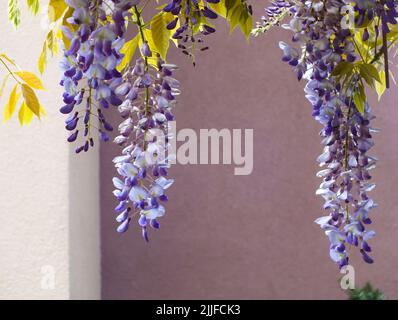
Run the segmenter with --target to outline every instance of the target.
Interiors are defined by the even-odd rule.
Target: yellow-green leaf
[[[363,98],[358,92],[354,92],[354,99],[355,105],[358,111],[363,114],[364,110],[365,100],[364,102]]]
[[[156,46],[154,42],[153,35],[152,31],[149,29],[145,29],[144,32],[145,39],[147,42],[149,47],[152,52],[152,57],[148,58],[148,63],[154,67],[157,68],[157,62],[156,53],[158,53]],[[139,38],[139,45],[142,46],[142,40],[143,39]]]
[[[29,87],[39,90],[43,90],[45,89],[40,79],[34,74],[30,72],[26,71],[22,70],[24,71],[18,71],[13,73],[16,75],[24,81]]]
[[[38,63],[38,64],[39,71],[42,75],[44,71],[47,63],[47,45],[45,41],[43,45],[42,51],[39,58]]]
[[[37,15],[37,12],[38,14],[40,3],[39,5],[39,0],[27,0],[27,4],[29,9],[36,15]]]
[[[378,99],[380,100],[382,96],[386,89],[385,74],[384,70],[381,70],[379,74],[381,82],[377,82],[375,83],[376,91],[378,95]]]
[[[20,23],[20,19],[21,13],[18,4],[18,0],[8,0],[8,18],[14,25],[17,28]]]
[[[152,38],[153,38],[156,49],[160,54],[163,59],[166,59],[167,52],[169,48],[169,42],[171,34],[171,31],[166,28],[169,23],[175,19],[175,18],[172,14],[164,12],[160,12],[152,18],[151,25]]]
[[[16,67],[17,66],[15,62],[13,61],[15,60],[13,60],[6,55],[7,54],[2,53],[1,55],[0,53],[0,58],[4,58],[6,60],[14,66]]]
[[[50,0],[50,2],[48,8],[48,16],[50,20],[50,22],[52,22],[56,21],[61,18],[65,11],[68,7],[64,0]]]
[[[4,92],[4,91],[7,81],[9,78],[11,74],[9,72],[4,78],[0,86],[0,98],[1,98]]]
[[[250,36],[253,26],[252,16],[246,11],[243,11],[240,18],[239,24],[243,34],[244,34],[247,40],[249,40]]]
[[[227,9],[224,1],[220,1],[219,3],[208,3],[211,9],[213,10],[219,15],[224,18],[228,17],[227,16]]]
[[[22,92],[26,106],[39,118],[40,118],[40,105],[36,95],[32,88],[26,84],[22,83],[21,86]]]
[[[33,115],[32,111],[28,108],[25,102],[22,102],[22,103],[19,110],[18,117],[21,125],[25,125],[23,124],[29,125],[32,120],[33,116]]]
[[[333,76],[342,76],[346,74],[351,72],[354,67],[355,66],[351,63],[346,61],[342,61],[335,67],[332,73]]]
[[[137,36],[130,40],[125,43],[121,50],[121,53],[124,54],[123,60],[121,62],[117,68],[119,72],[123,70],[125,67],[129,65],[136,51],[138,43],[139,36],[137,34]]]
[[[360,63],[359,66],[361,75],[362,75],[366,78],[368,78],[373,79],[379,82],[381,82],[378,71],[377,71],[376,67],[371,64],[364,63]]]
[[[41,104],[40,106],[40,113],[42,116],[46,116],[46,111],[45,110],[42,106]]]
[[[16,84],[13,89],[11,93],[8,101],[6,106],[4,110],[4,116],[3,121],[6,122],[11,118],[15,110],[15,108],[20,96],[20,93],[17,93],[17,84]]]
[[[238,6],[233,7],[233,9],[228,12],[228,19],[230,23],[230,32],[232,33],[238,24],[239,24],[242,12],[242,6],[240,5],[236,5]]]

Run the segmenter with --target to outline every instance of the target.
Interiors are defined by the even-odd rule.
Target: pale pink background
[[[183,94],[180,98],[176,112],[178,128],[254,128],[254,170],[252,176],[233,176],[233,166],[175,166],[170,173],[177,180],[169,193],[170,201],[167,205],[167,214],[161,221],[161,229],[150,233],[151,242],[147,244],[142,240],[139,228],[134,224],[127,234],[120,235],[115,232],[116,227],[111,179],[114,174],[111,160],[120,150],[110,143],[101,146],[102,246],[102,298],[144,299],[345,299],[345,294],[339,287],[339,271],[328,257],[328,241],[313,220],[324,213],[321,208],[322,200],[313,193],[321,181],[314,175],[318,168],[315,159],[321,152],[319,132],[320,126],[311,118],[311,108],[302,91],[303,83],[297,83],[290,67],[280,60],[279,38],[289,39],[288,33],[276,30],[247,44],[240,33],[236,32],[230,36],[224,21],[219,21],[217,34],[206,38],[211,50],[200,55],[195,70],[187,58],[176,50],[172,50],[168,60],[181,66],[177,76],[181,82]],[[353,255],[357,284],[362,285],[368,280],[385,291],[390,298],[398,298],[398,253],[396,249],[398,238],[398,220],[396,206],[398,169],[398,116],[396,86],[383,99],[381,103],[372,103],[378,118],[375,124],[383,130],[377,137],[374,152],[380,160],[373,177],[378,189],[372,193],[381,206],[374,211],[374,228],[379,235],[372,243],[376,263],[368,266],[360,260],[356,251]],[[261,16],[261,5],[255,5],[256,17]]]

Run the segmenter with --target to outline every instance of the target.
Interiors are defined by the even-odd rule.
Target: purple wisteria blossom
[[[166,190],[173,184],[174,180],[168,178],[169,159],[174,156],[167,153],[171,138],[168,134],[168,121],[174,120],[173,109],[176,103],[176,97],[179,93],[179,83],[173,76],[172,72],[176,69],[175,65],[167,64],[158,57],[158,64],[156,69],[148,66],[143,58],[138,59],[134,67],[128,69],[124,75],[125,81],[115,88],[115,92],[124,97],[124,101],[120,105],[118,109],[124,120],[119,126],[120,135],[116,137],[114,142],[123,147],[122,155],[117,157],[113,160],[119,176],[112,179],[115,187],[114,194],[119,202],[115,209],[118,215],[116,219],[119,224],[117,231],[123,233],[127,230],[133,217],[137,220],[142,230],[143,238],[148,242],[148,227],[159,229],[159,219],[166,213],[163,204],[168,201]]]
[[[128,10],[134,5],[138,4],[139,0],[110,0],[106,2],[99,0],[65,0],[66,4],[73,8],[73,15],[67,21],[75,27],[76,31],[64,25],[63,32],[70,40],[70,46],[65,52],[60,65],[63,72],[61,83],[65,90],[63,96],[64,106],[60,109],[61,113],[69,115],[65,122],[67,130],[72,132],[68,138],[69,143],[75,141],[81,132],[84,138],[83,144],[77,148],[76,152],[86,151],[95,144],[92,135],[92,128],[98,129],[101,140],[105,141],[110,140],[107,131],[113,131],[112,126],[106,120],[102,110],[114,106],[119,106],[122,102],[114,92],[115,87],[122,81],[122,76],[116,69],[123,57],[120,51],[124,43],[123,37],[126,31],[125,17],[129,15]],[[79,121],[83,123],[83,133],[77,128]],[[113,20],[109,21],[107,16],[109,9]],[[92,122],[94,117],[96,125]]]
[[[274,0],[270,8],[266,9],[266,15],[254,31],[254,34],[264,32],[272,25],[279,24],[285,16],[290,15],[290,22],[282,26],[293,33],[292,40],[293,46],[281,41],[280,46],[283,52],[282,60],[290,64],[296,73],[298,80],[304,79],[308,82],[305,87],[305,94],[312,106],[312,116],[324,126],[320,133],[323,138],[324,151],[318,158],[322,170],[316,175],[324,179],[316,193],[325,199],[324,208],[330,214],[319,218],[315,221],[324,230],[330,242],[330,257],[340,268],[348,264],[349,258],[347,247],[358,247],[365,263],[373,263],[369,241],[376,233],[366,228],[372,222],[369,212],[378,205],[367,194],[376,187],[371,181],[370,171],[374,168],[377,159],[368,153],[374,144],[372,134],[378,131],[370,126],[374,118],[369,105],[365,101],[363,112],[359,112],[359,107],[354,101],[353,97],[360,89],[360,77],[354,74],[348,82],[342,85],[333,73],[337,65],[342,62],[353,63],[359,59],[355,50],[352,31],[344,23],[346,8],[352,2],[343,0],[305,1]],[[360,0],[355,2],[353,9],[356,13],[354,24],[361,26],[364,20],[379,16],[381,20],[382,32],[388,32],[388,23],[396,24],[396,9],[397,1],[384,1]],[[364,31],[364,42],[369,36],[368,30]]]
[[[208,3],[219,3],[221,0],[205,0],[201,3],[197,0],[170,0],[168,4],[163,9],[164,12],[169,12],[177,17],[166,26],[170,30],[174,30],[179,23],[179,27],[174,31],[173,38],[179,40],[179,47],[183,53],[194,59],[194,53],[195,43],[203,44],[203,39],[200,37],[195,37],[193,30],[199,25],[199,30],[202,35],[208,35],[214,33],[216,30],[211,24],[207,22],[207,19],[212,20],[217,19],[218,15],[214,11],[209,8]],[[209,47],[201,47],[201,51],[207,50]]]

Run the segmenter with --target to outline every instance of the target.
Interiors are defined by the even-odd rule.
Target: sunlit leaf
[[[8,101],[6,105],[4,110],[4,114],[3,121],[6,122],[11,118],[15,110],[15,108],[21,94],[22,93],[17,93],[17,89],[18,85],[16,84],[10,94],[9,100]]]
[[[227,16],[227,9],[225,3],[225,1],[221,1],[218,3],[209,3],[210,8],[214,11],[220,16],[224,18],[228,17]]]
[[[8,0],[8,16],[9,20],[14,24],[15,28],[16,26],[17,28],[20,23],[20,18],[21,14],[20,10],[18,6],[18,0]]]
[[[19,110],[18,117],[21,125],[25,125],[23,124],[29,125],[32,120],[33,116],[33,112],[28,108],[25,102],[22,102],[22,103]]]
[[[16,67],[17,66],[14,60],[7,56],[6,54],[2,53],[1,55],[0,53],[0,58],[2,58],[6,60],[6,61],[10,63],[14,66]]]
[[[332,73],[332,76],[341,76],[349,73],[353,70],[354,66],[352,63],[346,61],[342,61],[335,67]]]
[[[157,62],[158,60],[156,56],[156,53],[160,53],[157,50],[157,48],[154,42],[152,33],[150,29],[145,29],[144,32],[145,39],[147,42],[152,52],[152,57],[148,58],[148,63],[154,67],[157,68]],[[139,38],[139,45],[141,48],[142,44],[142,40],[140,36]]]
[[[39,2],[39,0],[27,0],[27,4],[29,9],[36,15],[38,14],[40,5]]]
[[[39,90],[43,90],[45,89],[40,79],[34,74],[30,72],[26,71],[18,71],[13,73],[23,80],[26,84],[32,88]]]
[[[21,86],[22,92],[26,106],[39,118],[40,118],[40,105],[36,95],[32,88],[26,84],[22,83]]]
[[[38,67],[41,74],[43,74],[44,71],[47,63],[47,46],[46,42],[44,42],[41,54],[40,55],[38,62]]]
[[[234,7],[228,13],[228,20],[230,24],[230,32],[232,33],[237,26],[239,25],[240,19],[242,12],[242,6],[238,5]]]
[[[363,113],[364,111],[365,102],[363,98],[359,92],[354,92],[354,97],[353,95],[355,105],[357,109],[360,113]]]
[[[50,22],[52,22],[56,21],[61,18],[65,11],[68,7],[64,0],[50,0],[48,7],[48,15]]]
[[[169,41],[173,31],[167,29],[168,24],[175,19],[175,16],[169,13],[164,12],[160,12],[152,18],[150,26],[151,26],[151,31],[154,42],[156,49],[160,54],[163,59],[166,59],[167,52],[169,48]]]
[[[117,68],[119,72],[123,70],[125,67],[129,65],[136,51],[138,43],[139,38],[139,35],[130,40],[125,43],[120,52],[124,55],[123,59]]]
[[[252,17],[246,10],[244,10],[241,15],[239,23],[241,29],[247,40],[250,38],[251,31],[253,26],[253,22]]]
[[[386,89],[385,74],[384,70],[381,70],[379,74],[381,81],[382,82],[376,82],[375,85],[376,91],[378,95],[378,99],[380,100],[382,96]]]
[[[9,72],[4,78],[1,83],[0,88],[0,98],[1,98],[4,92],[5,87],[8,80],[11,74]]]

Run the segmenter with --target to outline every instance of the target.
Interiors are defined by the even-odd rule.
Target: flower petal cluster
[[[179,40],[179,47],[183,53],[193,58],[194,58],[194,43],[203,43],[203,38],[195,38],[195,33],[194,29],[198,26],[199,30],[202,35],[208,35],[214,33],[216,30],[213,25],[207,22],[207,19],[214,20],[219,16],[214,11],[209,8],[208,3],[219,3],[221,0],[204,0],[202,4],[197,0],[170,0],[168,4],[163,9],[164,12],[169,12],[177,17],[167,25],[168,30],[175,30],[172,36],[174,39]],[[202,47],[201,51],[207,50],[209,47]],[[176,30],[175,29],[178,25],[179,26]]]
[[[167,153],[172,137],[168,133],[168,121],[174,120],[173,109],[176,103],[176,96],[180,94],[179,83],[173,76],[173,70],[177,69],[176,65],[167,64],[158,57],[157,69],[152,68],[145,63],[145,58],[138,59],[134,67],[127,70],[124,76],[125,81],[115,88],[115,92],[120,96],[124,96],[124,100],[117,109],[124,120],[118,127],[120,135],[116,137],[114,142],[123,147],[122,155],[117,157],[113,160],[119,176],[112,179],[115,187],[114,194],[119,203],[115,209],[118,215],[116,219],[119,224],[117,232],[126,232],[132,220],[135,216],[141,228],[144,239],[148,241],[148,225],[155,229],[159,228],[159,219],[166,213],[163,204],[168,201],[166,190],[173,184],[174,180],[168,178],[168,170],[170,166],[170,159],[174,156]]]
[[[92,129],[97,127],[101,140],[105,141],[110,140],[107,131],[113,131],[112,126],[106,120],[103,109],[107,109],[111,106],[117,106],[122,103],[113,90],[122,80],[122,75],[116,69],[123,57],[120,51],[124,43],[123,37],[126,31],[125,19],[129,14],[128,10],[134,5],[138,4],[138,0],[110,0],[105,2],[101,0],[64,0],[74,11],[68,21],[74,28],[64,27],[63,32],[70,40],[70,46],[64,53],[60,66],[63,73],[61,84],[64,88],[63,100],[64,106],[60,109],[61,113],[69,115],[65,122],[67,131],[72,131],[68,138],[68,142],[74,142],[78,137],[82,133],[84,140],[82,145],[77,148],[76,152],[86,151],[95,144],[92,135]],[[79,122],[83,122],[83,133],[77,129]],[[97,126],[93,125],[93,116],[96,120]]]
[[[352,32],[344,23],[348,1],[339,0],[293,1],[275,0],[270,8],[266,11],[268,18],[264,18],[263,25],[268,26],[278,20],[286,11],[291,17],[289,23],[282,26],[293,33],[292,40],[293,46],[281,41],[282,60],[291,65],[298,79],[306,79],[305,94],[312,107],[312,115],[323,127],[320,133],[325,151],[317,158],[322,170],[316,175],[324,179],[316,193],[324,198],[324,208],[330,214],[319,218],[315,221],[325,231],[330,243],[329,251],[331,259],[341,268],[349,263],[348,246],[358,248],[365,262],[372,263],[371,248],[368,242],[376,233],[366,228],[372,222],[369,212],[378,205],[367,194],[376,187],[371,181],[370,171],[374,168],[377,159],[367,153],[374,146],[373,133],[378,131],[370,126],[374,117],[369,105],[365,103],[364,112],[359,112],[353,98],[355,93],[359,91],[360,77],[354,73],[349,82],[343,85],[338,81],[333,73],[337,65],[343,62],[353,63],[358,60],[353,41]],[[396,17],[395,4],[385,7],[380,11],[367,1],[357,1],[354,7],[356,14],[356,23],[361,24],[360,20],[363,15],[380,14],[388,23],[393,20],[386,15]]]

